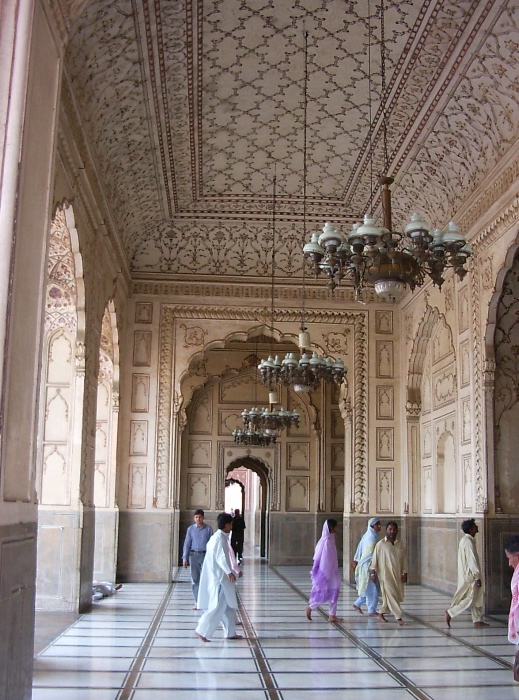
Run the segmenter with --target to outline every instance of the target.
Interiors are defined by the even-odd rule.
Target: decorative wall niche
[[[377,420],[394,420],[394,390],[393,386],[382,386],[380,385],[376,387],[376,414]]]
[[[151,324],[153,319],[153,304],[146,302],[137,302],[135,306],[135,324]]]
[[[189,509],[204,508],[209,509],[211,506],[210,497],[211,491],[210,486],[211,482],[211,478],[209,474],[189,474],[187,478],[187,501]]]
[[[394,428],[386,427],[388,428],[377,427],[376,432],[376,438],[377,460],[382,461],[393,461],[394,457]]]
[[[310,508],[309,500],[310,486],[310,482],[309,477],[299,476],[290,476],[286,478],[286,512],[309,512]]]
[[[394,470],[391,468],[377,468],[377,513],[392,513],[394,510],[394,499],[393,492]]]
[[[471,366],[469,341],[467,340],[460,344],[459,348],[460,364],[460,387],[463,388],[469,385],[471,375],[470,370]]]
[[[134,374],[132,376],[132,392],[131,409],[133,413],[142,412],[149,412],[149,407],[150,379],[150,375],[146,374]]]
[[[309,458],[310,444],[303,442],[296,442],[292,443],[288,442],[286,445],[286,458],[287,456],[286,467],[289,470],[301,470],[306,471],[310,469]]]
[[[147,465],[143,463],[130,463],[129,468],[128,497],[128,508],[146,508],[146,487]]]
[[[147,367],[151,365],[151,355],[152,331],[134,331],[133,366],[145,366]]]
[[[344,471],[345,467],[345,450],[344,443],[331,443],[331,467],[332,471]]]
[[[344,420],[339,410],[331,410],[331,432],[332,438],[344,438],[345,432]]]
[[[192,440],[189,441],[188,454],[188,463],[189,467],[206,467],[211,466],[211,451],[212,445],[211,441]]]
[[[466,512],[471,512],[473,508],[473,485],[472,462],[472,458],[471,454],[462,455],[462,465],[463,487],[463,510]]]
[[[432,513],[433,507],[433,493],[432,472],[432,468],[429,466],[423,468],[422,473],[422,491],[423,513]]]
[[[392,341],[384,341],[378,340],[376,343],[376,360],[377,378],[393,378],[394,374],[394,345]]]
[[[462,421],[461,440],[462,444],[468,444],[471,442],[472,434],[472,421],[471,400],[470,396],[469,396],[461,400],[461,415]]]
[[[464,286],[459,292],[458,299],[458,314],[459,332],[462,333],[468,330],[469,326],[469,307],[468,286]]]
[[[132,420],[130,423],[130,439],[129,452],[130,456],[145,456],[148,452],[148,421],[144,420]]]
[[[332,512],[344,512],[344,476],[331,476],[331,508]]]
[[[430,458],[432,455],[432,444],[431,427],[431,423],[427,422],[422,424],[422,457],[426,458]]]
[[[211,434],[212,430],[213,391],[212,386],[201,394],[195,404],[194,404],[190,413],[190,431],[192,434],[207,435]]]
[[[383,334],[393,334],[393,312],[388,310],[376,310],[375,313],[375,327],[376,333]]]

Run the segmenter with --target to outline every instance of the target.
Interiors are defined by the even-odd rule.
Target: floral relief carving
[[[349,329],[341,333],[334,332],[323,334],[323,338],[328,355],[344,355],[348,354],[348,343]]]
[[[202,328],[197,326],[193,326],[189,327],[182,323],[179,326],[180,329],[184,331],[184,348],[195,347],[201,347],[204,345],[206,332]]]

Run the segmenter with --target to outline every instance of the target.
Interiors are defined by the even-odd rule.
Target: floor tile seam
[[[265,686],[265,692],[268,700],[282,700],[282,696],[278,690],[274,675],[272,673],[266,657],[262,648],[261,643],[256,633],[253,625],[248,616],[246,608],[241,599],[240,592],[237,592],[238,608],[245,633],[260,675]]]
[[[442,635],[446,638],[452,640],[477,654],[495,662],[509,670],[513,669],[513,665],[490,652],[488,652],[480,646],[473,644],[462,637],[458,637],[457,635],[453,635],[451,630],[447,631],[430,623],[415,615],[406,611],[406,616],[411,618],[416,622]]]
[[[129,670],[126,675],[123,685],[120,691],[116,696],[116,700],[129,700],[135,689],[136,681],[142,669],[149,649],[156,632],[165,613],[175,586],[177,584],[179,575],[179,567],[175,567],[172,576],[172,581],[167,587],[162,599],[157,608],[154,616],[139,648],[136,654]]]
[[[367,644],[346,628],[340,623],[331,623],[347,638],[358,648],[362,651],[380,666],[392,678],[410,693],[417,700],[433,700],[430,695],[426,693],[409,680],[409,679]],[[306,603],[310,598],[305,594],[278,570],[274,565],[269,568],[290,586]],[[323,611],[319,608],[320,615],[326,616]]]

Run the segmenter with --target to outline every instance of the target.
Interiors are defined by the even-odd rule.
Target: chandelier
[[[235,443],[242,445],[262,447],[266,447],[276,443],[277,438],[277,434],[266,434],[259,430],[255,430],[250,428],[245,429],[235,429],[232,434]]]
[[[279,382],[299,393],[306,393],[317,388],[324,381],[338,385],[343,383],[347,371],[341,359],[326,358],[315,352],[310,352],[311,340],[305,324],[305,269],[303,265],[303,298],[299,342],[300,358],[294,353],[290,352],[281,360],[271,352],[267,360],[262,359],[258,366],[263,384],[273,390]],[[306,235],[307,166],[307,129],[308,85],[308,33],[304,32],[305,54],[303,132],[303,242]],[[272,282],[271,337],[273,337],[274,311],[275,246],[276,219],[275,214],[276,177],[274,177],[272,231]]]
[[[428,277],[440,288],[444,282],[446,270],[451,269],[462,279],[467,274],[466,263],[472,251],[455,222],[450,222],[445,230],[431,228],[420,214],[414,212],[402,232],[393,231],[391,215],[391,186],[395,179],[386,174],[378,177],[378,182],[381,187],[381,205],[383,216],[383,226],[379,227],[372,215],[367,214],[362,223],[356,223],[346,236],[327,221],[321,233],[313,233],[310,241],[303,246],[303,254],[317,278],[323,273],[332,292],[346,276],[352,281],[357,299],[366,284],[373,284],[379,297],[388,301],[398,301],[408,289],[413,290],[423,284]],[[373,123],[371,115],[371,39],[372,35],[370,5],[368,0],[369,28],[368,58],[370,142],[370,153],[373,160]],[[385,93],[385,70],[384,5],[382,0],[380,4],[381,30],[380,44],[381,60],[381,96]],[[389,168],[387,141],[387,116],[385,111],[382,116],[384,159],[385,173]],[[372,206],[373,191],[369,202]]]
[[[292,411],[287,411],[282,407],[278,410],[274,409],[272,402],[268,408],[264,407],[260,409],[254,407],[249,410],[245,409],[241,413],[246,429],[258,430],[268,435],[277,435],[278,431],[288,428],[292,426],[299,427],[299,415],[296,409]],[[277,398],[276,392],[271,392],[270,398]]]
[[[271,388],[280,382],[286,386],[292,387],[297,393],[306,393],[317,388],[323,380],[331,384],[339,385],[343,383],[347,372],[343,362],[340,358],[333,360],[322,356],[315,352],[310,355],[308,351],[310,344],[310,337],[308,331],[302,331],[299,335],[299,347],[302,355],[298,359],[295,353],[287,353],[284,359],[280,361],[279,357],[270,355],[267,360],[261,360],[258,368],[261,374],[262,382]]]

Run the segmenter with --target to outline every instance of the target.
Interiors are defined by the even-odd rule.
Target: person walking
[[[314,563],[311,571],[312,587],[308,605],[306,609],[306,618],[311,621],[311,614],[319,605],[328,602],[329,606],[328,622],[342,622],[342,619],[336,616],[337,606],[341,583],[341,576],[339,572],[337,550],[335,540],[335,535],[338,526],[337,519],[327,519],[324,524],[321,537],[317,543],[313,559]]]
[[[397,539],[398,533],[398,524],[394,521],[390,521],[386,527],[386,536],[376,544],[371,565],[370,578],[374,583],[379,582],[382,596],[382,607],[376,618],[387,623],[384,615],[391,611],[395,617],[399,626],[404,626],[402,611],[400,605],[404,599],[404,585],[407,581],[407,556],[405,546]]]
[[[446,624],[450,628],[452,619],[469,608],[471,609],[472,620],[475,627],[483,627],[489,625],[483,621],[483,589],[480,563],[475,541],[475,537],[479,530],[474,519],[469,519],[462,522],[462,529],[464,534],[459,543],[458,550],[458,586],[449,609],[445,611],[445,618]]]
[[[508,641],[516,646],[517,649],[514,661],[514,680],[519,681],[519,583],[519,536],[512,536],[505,545],[505,554],[508,560],[510,566],[513,570],[511,585],[512,598],[510,607],[508,623]]]
[[[378,603],[379,591],[377,584],[370,579],[370,571],[373,554],[376,545],[379,540],[379,533],[381,529],[381,523],[379,518],[375,517],[368,520],[368,527],[366,532],[362,537],[359,543],[351,565],[352,570],[355,572],[355,580],[357,588],[358,597],[353,606],[356,611],[363,614],[362,605],[367,602],[368,615],[375,616]]]
[[[216,629],[219,623],[222,623],[225,639],[244,639],[241,635],[236,635],[236,611],[238,607],[236,592],[236,578],[229,553],[229,543],[228,536],[231,530],[232,518],[230,514],[223,512],[218,515],[218,529],[209,540],[201,574],[197,607],[205,611],[201,617],[195,632],[196,636],[203,642],[210,642],[210,638]]]
[[[184,568],[190,567],[190,571],[192,584],[192,590],[195,603],[194,609],[196,609],[199,589],[199,583],[206,550],[207,544],[213,533],[212,527],[204,523],[205,512],[201,509],[197,509],[194,513],[194,524],[188,527],[184,541],[182,558]]]
[[[243,559],[244,535],[244,531],[246,527],[245,521],[238,508],[234,513],[232,524],[231,543],[237,562],[241,563]]]

